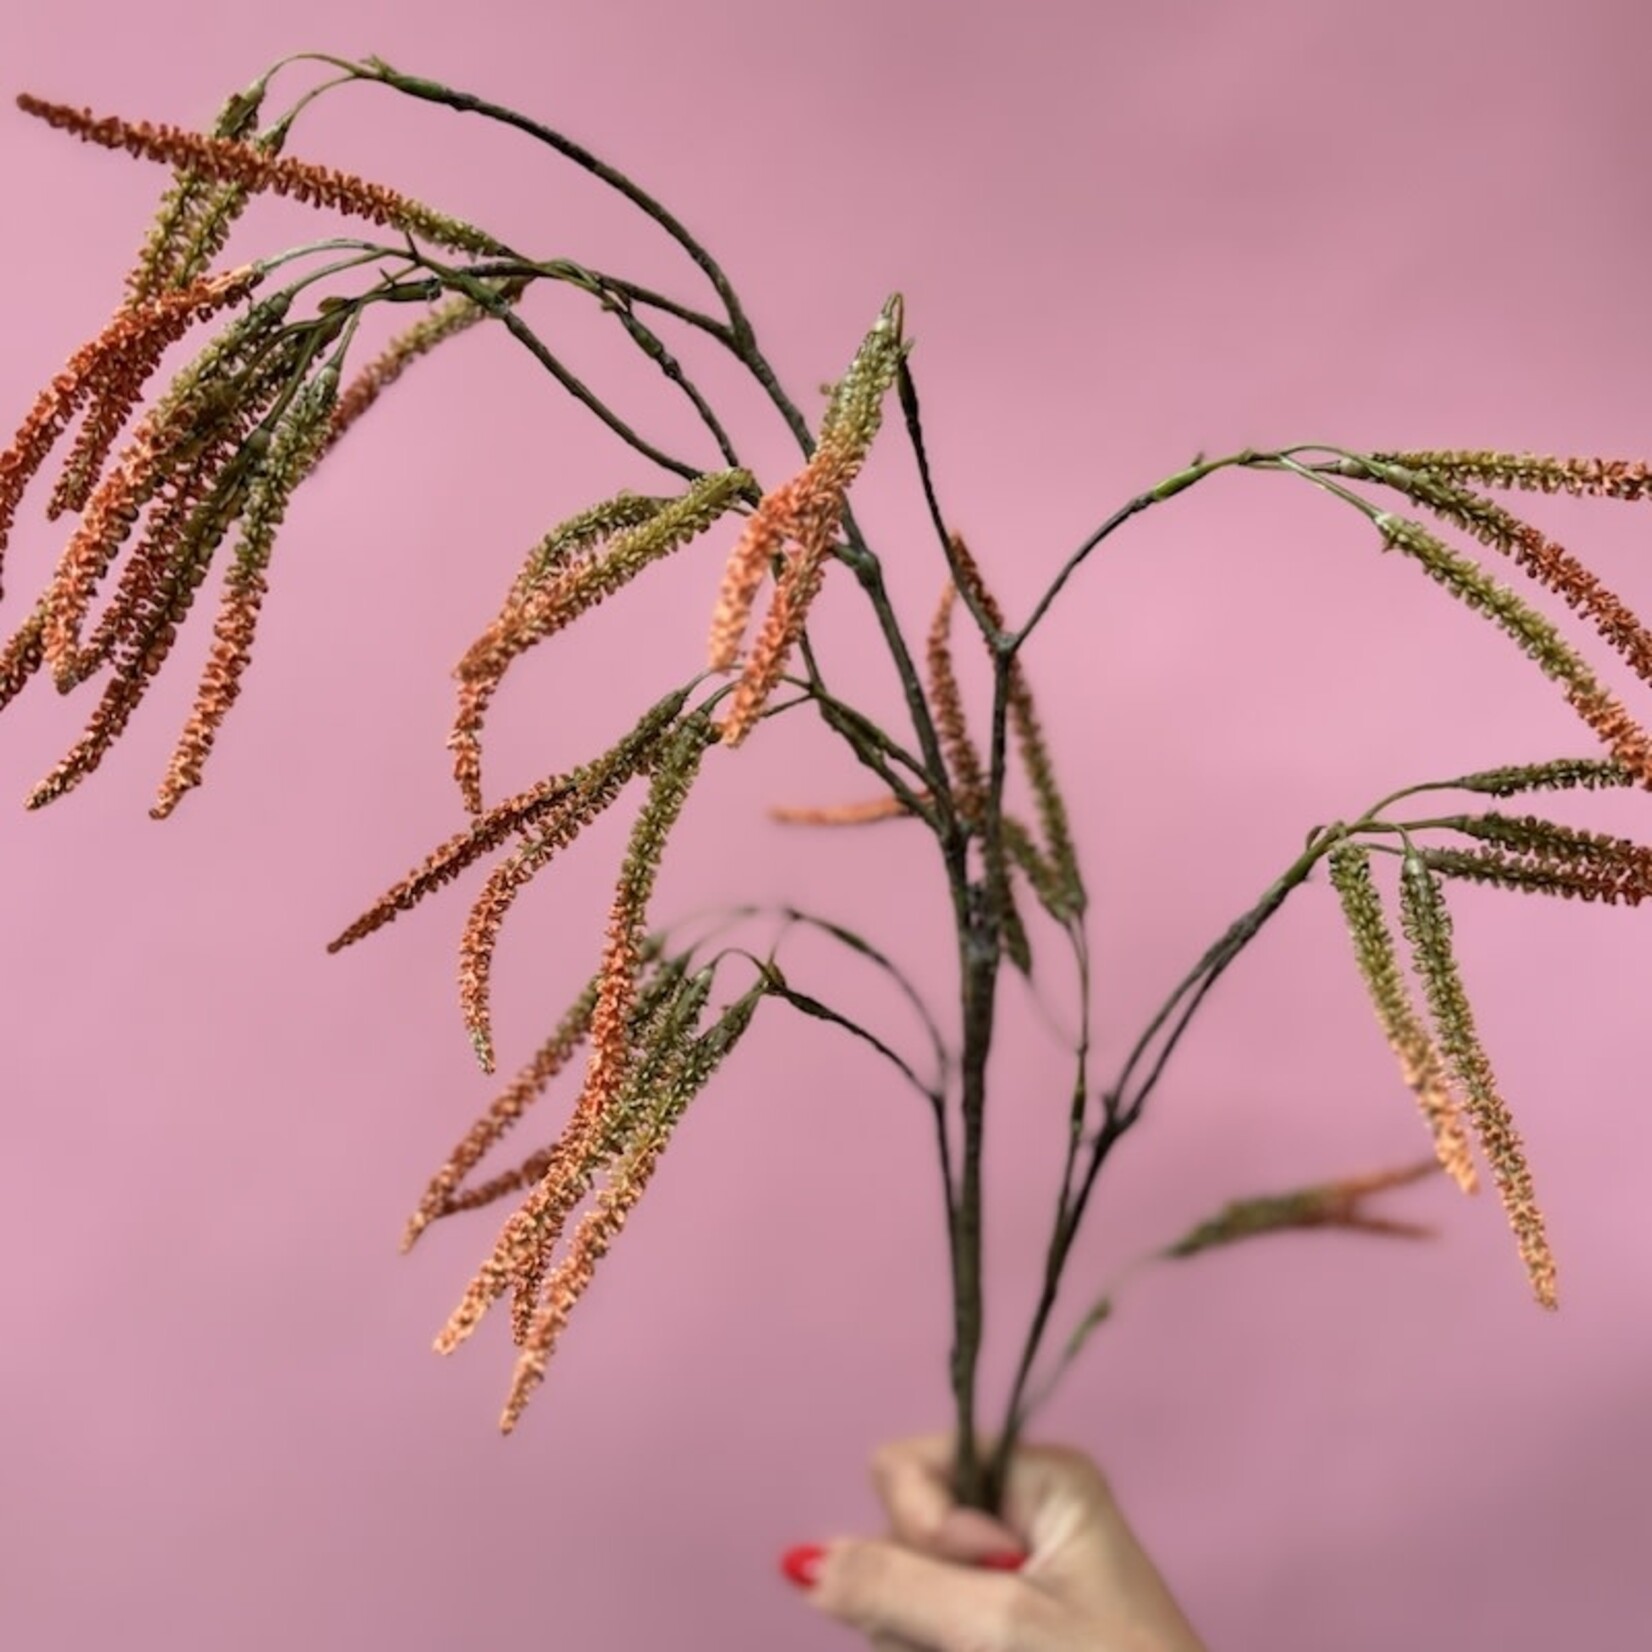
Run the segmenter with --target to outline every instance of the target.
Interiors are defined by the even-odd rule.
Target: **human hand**
[[[1001,1521],[957,1505],[950,1490],[951,1439],[935,1436],[886,1445],[872,1459],[873,1480],[892,1526],[889,1540],[845,1539],[791,1550],[781,1564],[817,1608],[865,1633],[878,1652],[1205,1652],[1201,1643],[1123,1517],[1099,1469],[1077,1450],[1045,1446],[1022,1446],[1011,1462]]]

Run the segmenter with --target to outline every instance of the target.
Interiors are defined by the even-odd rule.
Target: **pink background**
[[[292,513],[261,653],[205,788],[164,828],[143,817],[194,675],[183,660],[95,781],[41,817],[2,813],[5,1199],[0,1200],[0,1643],[17,1648],[831,1647],[849,1642],[787,1593],[772,1564],[783,1545],[876,1523],[862,1461],[881,1438],[946,1424],[942,1263],[927,1116],[864,1052],[776,1008],[693,1116],[514,1440],[493,1432],[509,1359],[499,1328],[447,1363],[426,1348],[495,1225],[492,1213],[438,1230],[405,1262],[394,1241],[425,1177],[490,1093],[458,1027],[451,968],[464,902],[449,898],[337,960],[322,941],[459,820],[442,747],[454,661],[543,527],[603,492],[658,480],[590,427],[504,338],[476,338],[428,366],[364,427]],[[62,0],[0,19],[4,88],[190,123],[286,50],[370,51],[545,116],[657,189],[722,255],[792,389],[812,408],[889,289],[904,290],[943,494],[1015,611],[1109,509],[1202,451],[1297,440],[1645,453],[1648,425],[1646,8],[1634,4],[1157,6],[724,3],[569,6]],[[1456,901],[1463,959],[1531,1152],[1562,1265],[1562,1314],[1532,1308],[1499,1211],[1430,1186],[1396,1202],[1444,1232],[1427,1250],[1327,1237],[1271,1242],[1142,1281],[1048,1416],[1046,1432],[1093,1449],[1212,1645],[1228,1652],[1634,1644],[1645,1631],[1652,1331],[1648,1285],[1647,918],[1466,891]],[[1305,488],[1224,477],[1129,529],[1077,582],[1032,659],[1092,869],[1103,1058],[1110,1063],[1189,961],[1291,858],[1305,829],[1409,780],[1588,749],[1559,698],[1497,638]],[[1074,1278],[1086,1285],[1236,1194],[1413,1156],[1423,1137],[1366,1009],[1325,887],[1304,890],[1222,988],[1105,1185]],[[767,824],[765,802],[858,796],[860,781],[820,739],[768,735],[714,772],[670,863],[662,908],[785,894],[877,932],[944,999],[950,979],[934,872],[901,829],[826,841]],[[525,141],[359,88],[324,101],[291,147],[382,176],[531,245],[697,290],[666,247]],[[6,420],[110,309],[160,178],[0,114]],[[584,757],[697,657],[720,548],[709,543],[525,671],[500,706],[491,777],[502,788]],[[998,1397],[1043,1240],[1067,1069],[1058,1048],[1010,988],[992,1143],[990,1394]],[[616,839],[608,829],[531,892],[503,943],[498,1024],[506,1062],[528,1050],[593,956]],[[898,433],[868,470],[861,509],[915,627],[940,577]],[[1546,503],[1542,514],[1634,600],[1652,605],[1644,513]],[[90,710],[38,687],[3,721],[2,788],[19,799]],[[8,570],[10,626],[61,543],[32,504]],[[842,580],[823,608],[822,649],[841,679],[870,634]],[[686,448],[690,432],[647,373],[613,365],[626,407]],[[790,461],[775,423],[741,392],[740,438],[771,482]],[[593,372],[616,360],[577,304],[540,311]],[[1644,798],[1558,802],[1562,816],[1647,832]],[[804,945],[794,968],[814,989],[855,1002],[862,977]],[[287,209],[252,220],[239,246],[266,251],[300,230]],[[1056,1015],[1072,997],[1046,936]]]

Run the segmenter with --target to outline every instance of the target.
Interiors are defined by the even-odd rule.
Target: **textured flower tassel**
[[[510,665],[523,653],[553,635],[630,583],[649,567],[691,542],[727,513],[754,484],[748,472],[736,469],[703,475],[677,498],[649,498],[625,492],[564,522],[532,550],[497,617],[467,651],[455,672],[460,684],[458,709],[447,745],[454,754],[454,772],[467,806],[474,812],[482,810],[481,733],[486,712]]]
[[[1451,923],[1433,874],[1415,853],[1407,853],[1402,863],[1401,892],[1402,927],[1411,948],[1448,1066],[1461,1090],[1483,1152],[1491,1168],[1537,1299],[1546,1308],[1556,1307],[1556,1269],[1521,1142],[1478,1036],[1451,944]]]
[[[610,1174],[596,1202],[577,1228],[566,1256],[545,1285],[544,1300],[528,1328],[501,1419],[501,1431],[511,1433],[540,1382],[571,1313],[592,1282],[595,1270],[646,1188],[683,1113],[748,1029],[761,992],[755,989],[729,1007],[709,1031],[694,1041],[679,1064],[664,1077],[647,1118]]]
[[[210,652],[191,713],[171,759],[151,813],[152,819],[166,818],[188,790],[200,784],[203,766],[229,709],[238,696],[250,654],[266,584],[266,572],[276,536],[293,493],[312,468],[323,445],[337,396],[339,377],[337,366],[328,364],[303,388],[272,440],[268,459],[249,491],[239,542],[228,578]]]
[[[57,104],[25,94],[16,99],[20,110],[89,143],[186,170],[197,176],[238,187],[250,193],[266,192],[401,230],[439,245],[488,256],[507,250],[480,229],[432,209],[392,189],[325,166],[272,155],[252,144],[215,137],[167,125],[96,116],[90,111]]]
[[[492,873],[473,907],[460,945],[460,1006],[483,1071],[492,1071],[494,1060],[489,1005],[492,963],[499,930],[518,894],[538,872],[611,804],[636,772],[654,763],[686,698],[686,690],[677,690],[649,710],[632,731],[606,753],[573,774],[566,798],[537,824],[536,835]]]
[[[1451,1091],[1444,1066],[1407,989],[1378,893],[1371,877],[1369,851],[1355,844],[1342,844],[1329,857],[1330,880],[1341,902],[1345,923],[1354,946],[1356,960],[1384,1034],[1399,1063],[1403,1080],[1416,1096],[1432,1136],[1438,1162],[1465,1193],[1477,1191],[1477,1179],[1458,1101]]]
[[[553,1163],[528,1200],[505,1225],[494,1248],[436,1341],[437,1351],[450,1352],[469,1336],[488,1308],[521,1275],[535,1281],[566,1218],[587,1189],[605,1127],[625,1089],[632,1060],[630,1025],[637,1001],[637,978],[643,955],[646,911],[667,838],[685,803],[712,731],[704,719],[695,715],[678,724],[653,760],[650,794],[635,823],[615,891],[589,1032],[590,1052],[583,1087]]]
[[[1553,625],[1510,590],[1492,579],[1470,559],[1450,549],[1419,523],[1383,511],[1375,519],[1387,545],[1399,548],[1419,562],[1428,574],[1467,606],[1488,616],[1528,654],[1548,677],[1560,683],[1571,706],[1609,749],[1614,760],[1635,773],[1642,786],[1652,787],[1652,739],[1614,696],[1610,694]]]
[[[708,662],[713,671],[733,668],[764,574],[777,559],[782,567],[772,603],[746,661],[720,730],[725,744],[738,745],[748,736],[784,672],[786,661],[801,638],[808,610],[822,583],[825,563],[842,527],[847,490],[860,471],[883,418],[883,404],[908,346],[901,337],[901,302],[891,298],[834,391],[822,423],[818,446],[801,472],[763,496],[730,555],[712,621]]]

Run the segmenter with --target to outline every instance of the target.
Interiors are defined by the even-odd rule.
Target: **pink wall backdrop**
[[[406,1261],[394,1241],[424,1179],[493,1088],[472,1066],[451,983],[464,901],[441,900],[358,951],[329,960],[323,941],[460,820],[443,749],[454,662],[543,528],[596,496],[658,479],[590,427],[505,338],[471,337],[390,397],[293,510],[259,655],[204,788],[164,827],[144,817],[205,638],[198,636],[95,780],[39,817],[19,805],[90,710],[39,685],[0,722],[1,1053],[0,1644],[26,1652],[135,1649],[830,1648],[850,1643],[788,1593],[773,1569],[782,1546],[874,1524],[863,1459],[880,1439],[946,1424],[944,1266],[927,1116],[865,1052],[774,1009],[689,1121],[514,1439],[494,1432],[510,1351],[498,1329],[446,1362],[428,1344],[496,1226],[493,1212],[439,1229]],[[812,409],[890,289],[904,290],[941,489],[1014,611],[1114,505],[1203,452],[1298,440],[1646,454],[1649,425],[1647,9],[1626,3],[1152,6],[610,1],[600,5],[57,0],[0,14],[4,88],[190,124],[287,51],[372,52],[538,113],[636,173],[720,251],[793,391]],[[1531,1153],[1563,1270],[1560,1315],[1533,1308],[1497,1207],[1429,1186],[1398,1201],[1442,1230],[1429,1248],[1323,1237],[1272,1241],[1140,1282],[1046,1421],[1097,1454],[1210,1642],[1225,1652],[1637,1645],[1650,1611],[1646,1485],[1652,1458],[1645,915],[1460,893],[1460,949]],[[1101,1060],[1110,1064],[1190,961],[1293,855],[1305,831],[1410,780],[1588,749],[1562,702],[1503,642],[1324,502],[1276,477],[1218,479],[1125,532],[1078,579],[1031,662],[1081,827],[1096,907]],[[1324,884],[1303,891],[1221,988],[1101,1195],[1075,1278],[1090,1284],[1231,1196],[1414,1156],[1423,1136],[1364,1003]],[[768,733],[714,773],[669,864],[662,909],[785,895],[876,932],[943,999],[951,980],[935,873],[900,828],[824,842],[767,823],[765,803],[856,796],[860,783],[823,741]],[[359,88],[323,101],[291,148],[383,177],[529,245],[698,292],[667,246],[525,140]],[[109,311],[161,179],[0,109],[5,421]],[[500,705],[491,775],[500,788],[586,757],[698,658],[722,542],[692,553],[523,672]],[[1010,988],[992,1128],[989,1393],[1000,1394],[1043,1244],[1068,1071],[1031,1002]],[[607,828],[530,892],[502,945],[498,1026],[507,1064],[532,1046],[594,955],[617,838]],[[861,510],[912,623],[924,623],[940,576],[898,433],[868,468]],[[1542,515],[1643,609],[1652,604],[1645,512],[1545,501]],[[693,439],[655,380],[605,350],[585,310],[546,301],[545,328],[663,437]],[[8,632],[62,542],[32,505],[10,555]],[[841,678],[871,642],[843,581],[822,608],[822,655]],[[785,439],[743,390],[731,415],[768,481],[786,474]],[[805,945],[794,971],[825,995],[869,1003],[861,976]],[[1567,818],[1648,833],[1645,799],[1561,800]],[[259,253],[314,229],[288,208],[251,217],[237,246]],[[1056,1021],[1073,1009],[1055,941],[1042,936]]]

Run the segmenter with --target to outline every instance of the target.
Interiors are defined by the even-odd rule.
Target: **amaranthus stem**
[[[1220,469],[1253,463],[1258,456],[1248,450],[1211,461],[1200,460],[1168,478],[1152,489],[1137,496],[1118,509],[1071,554],[1019,630],[1005,637],[1003,645],[1005,653],[1014,654],[1024,645],[1068,581],[1096,547],[1134,515],[1182,491]]]
[[[1114,1145],[1138,1119],[1169,1058],[1210,989],[1331,847],[1368,822],[1364,819],[1355,827],[1337,826],[1315,834],[1299,857],[1275,880],[1251,909],[1236,920],[1204,954],[1156,1013],[1132,1049],[1117,1079],[1103,1097],[1104,1119],[1094,1139],[1084,1176],[1070,1205],[1058,1214],[1047,1253],[1041,1292],[1017,1368],[989,1478],[1000,1491],[1008,1464],[1026,1419],[1026,1389],[1058,1297],[1065,1266],[1100,1171]],[[1172,1027],[1148,1073],[1131,1089],[1131,1078],[1166,1025]]]

